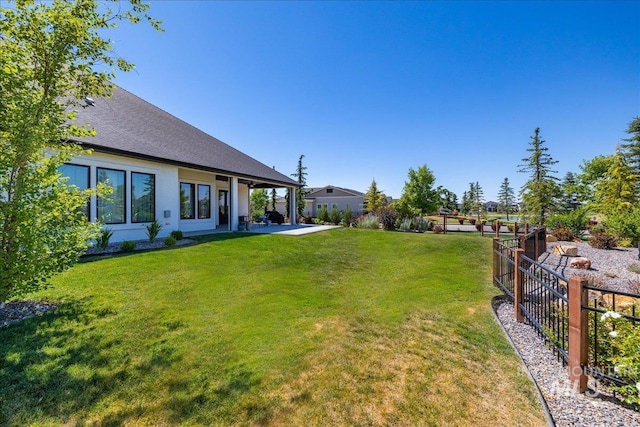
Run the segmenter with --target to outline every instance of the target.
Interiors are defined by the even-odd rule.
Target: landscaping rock
[[[577,246],[571,245],[556,245],[552,247],[552,252],[554,255],[563,256],[577,256],[578,254],[578,250]]]
[[[616,295],[615,302],[615,310],[623,312],[631,308],[638,303],[640,303],[636,298],[629,297],[622,295]],[[613,306],[613,295],[608,293],[603,293],[602,300],[605,307],[612,308]]]
[[[584,257],[576,257],[571,260],[569,264],[570,268],[581,269],[585,269],[587,270],[591,268],[591,262],[588,258]]]

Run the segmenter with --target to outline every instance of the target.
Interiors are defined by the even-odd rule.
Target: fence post
[[[569,379],[572,385],[574,385],[580,393],[584,393],[587,388],[587,376],[584,369],[588,362],[588,312],[581,307],[588,304],[587,297],[587,292],[584,291],[583,286],[587,284],[587,279],[583,277],[574,276],[569,279],[568,290],[569,331],[568,344],[568,361]]]
[[[514,237],[517,237],[518,233],[518,230],[519,226],[517,222],[514,222]]]
[[[498,254],[499,244],[499,238],[494,238],[493,241],[492,245],[493,249],[493,284],[494,286],[498,286],[496,277],[498,276],[496,275],[503,273],[500,271],[500,255]]]
[[[500,220],[498,220],[495,222],[496,226],[496,237],[498,237],[499,239],[500,233],[500,229],[501,223],[500,225]]]
[[[514,252],[514,264],[515,272],[514,283],[514,316],[516,320],[521,324],[524,320],[520,304],[523,302],[523,296],[524,280],[523,275],[519,268],[521,255],[525,254],[524,253],[524,249],[520,248],[516,248]]]

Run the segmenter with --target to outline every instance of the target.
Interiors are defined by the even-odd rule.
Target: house
[[[484,207],[487,212],[497,212],[498,208],[498,203],[494,201],[489,201],[484,204]]]
[[[112,98],[91,100],[77,113],[77,124],[89,123],[97,132],[96,136],[76,139],[82,146],[93,151],[91,155],[80,155],[62,167],[62,173],[70,178],[68,182],[82,189],[104,184],[113,190],[106,198],[92,197],[87,206],[87,214],[92,221],[98,220],[113,231],[112,242],[146,238],[146,226],[157,218],[163,227],[159,237],[166,236],[173,230],[188,232],[199,232],[217,230],[236,230],[249,214],[249,194],[251,188],[277,188],[294,189],[300,186],[297,182],[121,88],[115,86]]]
[[[354,217],[363,214],[364,198],[364,193],[354,190],[328,185],[328,186],[316,188],[305,188],[305,216],[317,217],[320,210],[325,207],[330,212],[334,207],[343,212],[348,206],[353,211]],[[286,205],[284,197],[277,199],[276,208],[279,212],[284,212]]]

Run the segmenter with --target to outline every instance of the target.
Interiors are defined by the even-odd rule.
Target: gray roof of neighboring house
[[[327,185],[329,186],[319,187],[314,187],[304,188],[304,189],[307,194],[316,192],[320,190],[328,188],[332,188],[340,190],[351,193],[355,196],[364,196],[364,193],[354,190],[342,187],[333,186],[331,185]]]
[[[215,138],[125,90],[116,86],[113,90],[113,97],[106,99],[96,99],[94,105],[79,109],[77,116],[77,125],[83,125],[89,122],[98,134],[94,137],[78,138],[78,142],[97,151],[106,152],[204,170],[226,175],[232,175],[251,180],[267,181],[267,183],[291,186],[299,186],[296,181]],[[262,186],[269,187],[264,181]]]

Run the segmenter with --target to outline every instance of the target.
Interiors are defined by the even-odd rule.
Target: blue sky
[[[516,192],[528,178],[517,171],[534,130],[538,126],[562,178],[567,171],[578,172],[582,160],[613,153],[629,122],[640,112],[640,2],[550,2],[382,2],[288,2],[151,1],[151,15],[163,21],[165,32],[159,34],[146,25],[122,25],[110,34],[116,54],[136,63],[135,72],[118,74],[115,83],[287,175],[294,173],[299,155],[304,154],[309,186],[335,185],[365,192],[374,178],[385,194],[399,198],[409,169],[426,164],[436,176],[436,183],[462,196],[471,181],[479,181],[487,200],[495,200],[501,181],[507,176]]]

